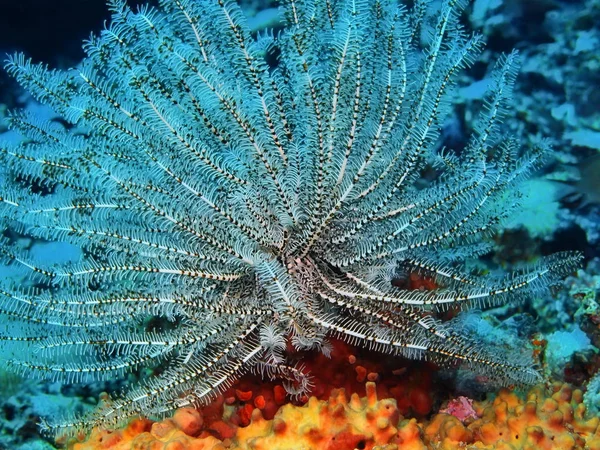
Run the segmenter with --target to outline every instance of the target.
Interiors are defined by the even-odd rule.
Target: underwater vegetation
[[[70,125],[46,121],[26,112],[13,112],[8,123],[24,137],[20,144],[0,143],[3,172],[0,214],[5,225],[36,239],[66,242],[84,249],[82,261],[50,265],[5,238],[0,249],[1,258],[30,272],[31,288],[3,279],[0,283],[0,311],[6,324],[0,336],[9,365],[19,373],[73,383],[120,378],[145,366],[153,374],[87,416],[43,424],[56,431],[114,426],[134,415],[162,416],[178,408],[207,404],[247,371],[282,381],[290,397],[310,393],[311,377],[294,355],[303,350],[331,351],[331,337],[378,352],[431,361],[446,367],[463,366],[503,384],[533,384],[542,378],[521,342],[511,348],[483,345],[456,321],[442,321],[440,313],[519,301],[554,285],[579,264],[579,253],[557,253],[524,270],[506,274],[480,274],[466,269],[465,262],[491,251],[487,239],[518,206],[520,184],[550,150],[545,140],[526,150],[502,128],[518,65],[517,52],[499,59],[482,108],[466,146],[455,151],[441,149],[440,128],[451,109],[456,76],[471,65],[483,49],[482,36],[465,34],[458,22],[466,2],[449,0],[433,11],[427,1],[414,1],[410,9],[390,1],[282,1],[283,32],[251,35],[239,6],[229,1],[163,0],[159,9],[143,7],[134,12],[124,1],[110,0],[111,25],[83,45],[87,56],[77,70],[53,71],[18,54],[9,59],[6,68],[37,100],[52,107]],[[430,281],[426,289],[414,289],[396,280],[413,272]]]

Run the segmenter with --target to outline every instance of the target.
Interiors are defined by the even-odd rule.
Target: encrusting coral
[[[145,419],[133,420],[126,429],[112,433],[96,429],[85,443],[72,444],[72,450],[128,450],[133,449],[156,450],[286,450],[309,449],[330,450],[375,449],[379,450],[474,449],[514,450],[521,449],[538,449],[542,450],[577,449],[600,450],[600,417],[586,419],[582,391],[565,384],[556,383],[548,388],[538,384],[523,397],[503,388],[493,400],[475,401],[471,404],[478,418],[461,419],[445,412],[436,414],[429,420],[403,419],[394,399],[378,399],[375,382],[366,382],[366,396],[361,398],[355,393],[348,396],[343,389],[333,390],[328,401],[311,397],[304,406],[288,404],[281,407],[272,420],[265,419],[259,407],[252,411],[250,425],[238,428],[233,435],[222,440],[216,438],[205,428],[202,414],[191,408],[179,409],[172,418],[154,423]]]

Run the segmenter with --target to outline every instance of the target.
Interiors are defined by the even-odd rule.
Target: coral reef
[[[50,70],[19,53],[9,57],[5,69],[39,101],[53,108],[61,118],[51,123],[25,112],[11,114],[9,125],[23,140],[0,144],[0,223],[34,239],[68,243],[81,250],[81,259],[53,264],[7,239],[0,241],[0,262],[22,267],[37,288],[31,291],[0,278],[0,319],[10,324],[0,331],[0,355],[13,369],[30,377],[80,384],[119,379],[145,368],[150,376],[132,384],[107,408],[70,419],[48,418],[43,423],[55,431],[113,427],[136,415],[163,416],[179,407],[209,403],[249,370],[282,381],[291,395],[307,393],[309,376],[291,354],[312,349],[326,352],[334,336],[375,351],[448,366],[455,364],[505,383],[535,383],[541,379],[522,345],[509,350],[483,344],[439,317],[455,306],[463,310],[517,302],[545,292],[580,264],[581,253],[560,251],[513,270],[479,273],[466,270],[466,263],[492,251],[486,236],[497,231],[518,206],[523,179],[540,164],[549,147],[545,140],[524,148],[504,127],[519,62],[516,51],[504,56],[489,71],[489,85],[479,114],[471,120],[472,132],[456,151],[446,148],[440,129],[450,111],[458,73],[473,65],[483,48],[483,36],[464,32],[459,24],[466,3],[448,0],[424,9],[425,3],[402,6],[393,2],[282,2],[283,32],[254,35],[236,2],[162,0],[158,8],[133,8],[124,1],[110,1],[111,24],[83,45],[87,56],[75,71]],[[394,276],[420,272],[435,281],[435,289],[424,291],[391,286]],[[268,54],[276,56],[276,65],[269,66]]]
[[[541,385],[531,388],[523,398],[516,393],[503,388],[494,399],[473,403],[479,419],[462,423],[458,418],[445,414],[438,414],[423,428],[426,440],[440,449],[450,449],[459,448],[459,443],[470,444],[469,448],[504,450],[512,449],[600,449],[599,417],[586,418],[582,391],[567,384],[555,383],[548,389]]]
[[[443,317],[471,333],[482,346],[497,344],[503,348],[511,345],[531,351],[520,344],[534,333],[534,360],[542,359],[542,373],[581,387],[600,368],[598,349],[590,351],[582,331],[597,349],[600,345],[600,187],[598,183],[600,128],[598,53],[600,6],[599,0],[522,2],[518,0],[473,0],[463,23],[483,30],[489,45],[473,68],[459,77],[458,96],[440,135],[447,148],[464,148],[491,79],[485,68],[502,53],[518,47],[524,66],[515,88],[514,102],[520,122],[507,120],[505,126],[523,142],[532,145],[540,135],[549,137],[553,145],[549,166],[521,185],[518,202],[524,213],[512,216],[494,240],[492,255],[469,265],[468,273],[492,272],[498,265],[507,269],[534,262],[542,255],[565,249],[578,249],[585,253],[588,266],[566,280],[566,288],[553,295],[534,295],[532,304],[516,304],[462,317],[460,323],[452,310]],[[257,375],[247,374],[202,409],[183,408],[161,423],[137,418],[125,428],[111,433],[96,429],[86,443],[71,443],[71,448],[160,450],[243,448],[283,448],[288,438],[291,447],[346,448],[459,448],[598,448],[596,419],[584,420],[579,390],[561,384],[546,392],[540,385],[523,397],[506,390],[484,402],[474,393],[494,389],[489,379],[478,377],[478,387],[462,373],[451,391],[435,379],[431,366],[402,365],[396,360],[374,361],[345,344],[333,342],[335,359],[313,355],[302,359],[291,347],[286,349],[292,363],[301,364],[318,377],[309,400],[305,395],[290,401],[281,382],[261,380]],[[37,424],[41,417],[74,416],[91,407],[101,390],[120,392],[127,381],[110,379],[89,384],[24,383],[20,393],[11,396],[10,382],[3,381],[0,402],[0,449],[23,450],[55,448],[41,436]],[[74,67],[82,55],[77,34],[99,27],[104,19],[97,18],[93,28],[86,19],[107,13],[100,3],[60,1],[51,3],[52,12],[61,16],[64,27],[57,31],[47,7],[7,9],[4,21],[18,27],[0,27],[0,46],[10,52],[23,50],[35,59],[42,58],[58,68]],[[57,128],[68,126],[49,109],[38,105],[5,79],[6,75],[0,75],[0,117],[8,116],[7,110],[25,105],[29,115],[43,118]],[[26,251],[44,264],[65,263],[54,259],[73,253],[63,241],[59,244],[18,234],[10,229],[5,232],[20,252]],[[252,32],[266,26],[279,28],[272,1],[241,0]],[[588,382],[584,400],[587,416],[600,415],[600,372]],[[433,291],[443,286],[410,271],[396,288]],[[392,419],[383,431],[370,435],[368,415],[387,413],[379,405],[393,405]],[[0,268],[4,279],[12,278],[15,285],[29,288],[38,283],[13,264]],[[165,371],[159,366],[128,373],[128,384]],[[343,414],[334,427],[320,420],[319,413],[328,416],[341,409]],[[278,420],[284,417],[291,424],[274,444]],[[60,50],[56,45],[67,25],[75,29]],[[32,43],[13,45],[8,38],[19,35]],[[17,136],[0,123],[3,141]],[[343,426],[360,416],[361,428]],[[576,345],[563,339],[568,334],[586,345]],[[393,427],[398,431],[386,444],[383,439]],[[347,411],[359,398],[362,409]],[[426,183],[429,168],[417,182]],[[379,400],[369,407],[374,391]],[[147,1],[129,0],[130,6]],[[342,402],[341,387],[347,393]]]
[[[565,384],[555,383],[548,389],[541,385],[535,386],[523,397],[507,389],[502,389],[493,400],[469,401],[473,408],[473,416],[460,418],[448,412],[440,412],[428,420],[404,419],[394,399],[378,399],[375,382],[366,382],[366,396],[361,398],[355,393],[348,397],[343,389],[333,391],[327,401],[311,397],[304,407],[288,404],[281,407],[272,420],[266,420],[258,407],[252,411],[250,425],[238,428],[234,433],[221,441],[205,429],[202,413],[190,408],[179,409],[172,418],[154,423],[148,420],[135,419],[123,430],[113,433],[96,429],[85,443],[76,443],[71,446],[72,450],[115,450],[138,449],[165,450],[266,450],[321,449],[325,450],[378,449],[424,450],[430,448],[449,450],[461,448],[506,450],[527,449],[600,449],[600,417],[586,418],[582,391]]]
[[[313,396],[289,400],[280,384],[262,381],[259,376],[245,376],[208,406],[180,409],[170,418],[157,422],[146,419],[134,419],[128,426],[114,432],[96,428],[83,443],[72,440],[68,443],[69,450],[128,450],[132,449],[165,450],[206,450],[317,449],[334,450],[357,449],[450,450],[459,448],[509,450],[524,449],[600,449],[600,417],[596,417],[595,399],[569,384],[557,382],[548,386],[538,385],[524,392],[506,388],[483,399],[448,394],[440,384],[433,366],[421,366],[395,358],[382,361],[369,353],[340,341],[332,341],[332,359],[327,359],[318,351],[301,356],[308,367],[315,374]]]

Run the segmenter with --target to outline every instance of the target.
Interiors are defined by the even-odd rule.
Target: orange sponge
[[[582,402],[582,392],[566,384],[553,384],[549,392],[541,385],[531,388],[524,400],[507,389],[501,390],[493,401],[474,402],[475,409],[480,417],[466,425],[455,417],[447,414],[438,414],[424,428],[426,442],[441,450],[451,450],[459,448],[465,444],[469,444],[469,448],[503,450],[532,449],[540,450],[579,449],[600,450],[600,437],[599,418],[584,419],[585,408]]]
[[[226,449],[221,441],[212,436],[205,436],[201,438],[194,438],[202,432],[203,420],[201,414],[193,408],[183,408],[175,412],[173,418],[154,423],[146,419],[136,419],[130,422],[128,426],[115,432],[104,430],[94,429],[85,443],[75,443],[68,447],[74,450],[130,450],[134,449],[153,450],[222,450]]]
[[[72,445],[73,450],[270,450],[318,449],[323,450],[352,450],[358,448],[368,450],[424,450],[428,449],[451,450],[466,449],[523,450],[600,450],[600,417],[586,419],[582,392],[566,384],[554,384],[548,389],[541,385],[533,387],[524,398],[506,389],[501,390],[492,400],[469,402],[472,414],[458,417],[445,413],[437,413],[429,420],[418,422],[415,418],[403,419],[396,399],[378,399],[375,383],[367,381],[365,398],[354,393],[349,398],[342,389],[332,391],[327,401],[312,396],[304,406],[285,404],[275,414],[272,420],[265,419],[261,409],[262,401],[256,396],[254,408],[248,405],[248,426],[240,427],[228,423],[227,407],[221,420],[206,422],[202,413],[190,408],[179,409],[172,418],[154,423],[148,420],[138,419],[131,422],[127,428],[113,433],[94,430],[86,442]]]
[[[311,449],[336,450],[371,449],[377,444],[382,450],[381,444],[398,443],[397,427],[399,416],[396,401],[392,399],[378,400],[374,383],[367,382],[367,396],[361,399],[355,393],[348,399],[343,389],[333,391],[328,402],[311,397],[305,406],[284,405],[271,421],[264,420],[259,410],[254,410],[251,423],[248,427],[239,429],[234,439],[239,449],[248,450],[295,450],[300,448]]]

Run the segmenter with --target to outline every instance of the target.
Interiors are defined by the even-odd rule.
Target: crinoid
[[[508,383],[537,381],[538,374],[522,352],[485,347],[435,314],[442,310],[513,302],[556,282],[579,261],[576,254],[557,254],[522,272],[496,277],[467,273],[462,263],[490,250],[485,238],[516,205],[519,182],[541,158],[545,145],[520,153],[517,140],[499,133],[516,72],[517,54],[508,54],[498,64],[474,132],[460,152],[439,152],[440,127],[451,107],[451,93],[457,72],[470,65],[482,48],[482,37],[465,35],[458,23],[463,1],[446,0],[437,12],[417,0],[409,11],[388,0],[284,0],[282,9],[285,31],[252,37],[239,6],[224,0],[162,0],[160,9],[144,7],[134,13],[123,0],[110,0],[111,25],[83,45],[88,56],[76,70],[53,71],[17,55],[8,60],[7,70],[40,101],[52,107],[71,127],[20,112],[11,115],[10,126],[25,137],[20,144],[0,146],[3,171],[1,216],[14,230],[38,239],[67,242],[82,248],[85,256],[77,264],[52,265],[36,260],[6,239],[0,251],[6,260],[29,271],[35,288],[26,289],[2,279],[0,308],[7,324],[1,336],[11,366],[22,372],[73,382],[113,379],[144,366],[162,369],[88,417],[52,425],[58,428],[110,426],[131,415],[158,415],[178,407],[207,402],[247,370],[285,379],[290,394],[304,392],[311,383],[301,367],[286,364],[286,348],[329,350],[327,338],[333,336],[373,350],[446,364],[460,363]],[[425,291],[396,288],[390,282],[400,270],[420,272],[433,279],[437,288]],[[423,168],[432,167],[436,175],[424,180]]]

